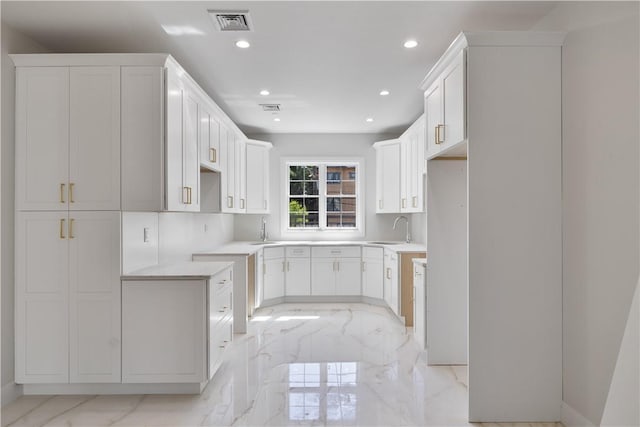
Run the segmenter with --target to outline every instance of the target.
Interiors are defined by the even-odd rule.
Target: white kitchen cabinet
[[[18,66],[16,73],[16,203],[17,210],[120,210],[120,67],[24,67]]]
[[[425,128],[424,130],[425,117],[423,115],[412,124],[399,138],[400,142],[400,208],[399,212],[406,213],[424,212],[423,193],[423,176],[425,171],[424,136]]]
[[[41,383],[120,382],[120,212],[18,212],[16,224],[16,382],[21,383]]]
[[[311,247],[312,264],[311,291],[311,295],[361,295],[361,252],[360,247],[353,246],[337,247]]]
[[[272,147],[270,143],[252,140],[247,140],[246,145],[246,213],[251,213],[255,214],[264,213],[269,213],[269,207],[268,203],[269,195],[269,172],[270,168],[269,157],[269,152]]]
[[[207,378],[211,379],[221,364],[223,359],[224,353],[231,343],[233,336],[233,285],[232,268],[230,267],[210,278],[208,285],[208,311],[209,315],[208,334],[208,371]]]
[[[398,255],[393,251],[384,249],[384,278],[383,287],[384,299],[387,304],[396,315],[400,316],[400,299],[398,261]]]
[[[425,91],[425,109],[427,134],[427,158],[432,158],[436,156],[442,151],[446,151],[466,140],[466,117],[465,113],[466,103],[466,52],[463,48]]]
[[[285,296],[306,296],[311,295],[311,278],[310,251],[310,247],[286,247],[285,282]]]
[[[200,127],[199,136],[200,164],[204,167],[216,171],[220,171],[220,122],[214,113],[210,103],[207,100],[201,99],[199,105],[199,123]]]
[[[383,279],[384,275],[383,256],[383,248],[365,247],[363,248],[362,265],[362,295],[371,298],[383,299]]]
[[[284,248],[265,248],[263,251],[264,260],[263,269],[263,300],[267,300],[271,299],[284,297],[285,293],[285,259]]]
[[[165,182],[164,178],[165,160],[164,146],[165,130],[164,102],[167,96],[165,92],[164,69],[159,66],[122,66],[121,71],[121,93],[122,107],[121,130],[122,160],[122,211],[146,211],[159,212],[165,210],[164,194]]]
[[[222,194],[226,194],[222,201],[221,207],[223,212],[236,213],[238,209],[239,205],[236,193],[236,170],[237,166],[236,161],[236,139],[232,131],[225,127],[226,144],[221,141],[221,147],[224,146],[223,154],[226,162],[222,175],[221,182],[221,190]]]
[[[235,162],[235,188],[234,190],[235,198],[238,202],[236,213],[246,213],[246,140],[242,137],[236,134],[235,149],[236,149]]]
[[[207,380],[206,346],[207,340],[206,310],[207,302],[206,287],[202,280],[141,280],[139,281],[123,281],[122,290],[122,308],[123,342],[122,359],[123,366],[122,383],[199,383]]]
[[[198,99],[194,88],[188,81],[180,76],[180,70],[175,66],[169,66],[166,73],[167,91],[167,131],[166,150],[167,154],[166,171],[166,209],[170,211],[199,211],[199,180],[198,137],[199,120],[198,113]]]
[[[400,212],[400,171],[401,149],[399,140],[379,141],[373,146],[376,150],[376,213],[393,213]]]
[[[422,350],[426,349],[427,339],[427,335],[426,322],[427,318],[426,289],[426,267],[424,264],[414,261],[413,266],[413,326],[414,338],[418,344],[419,348]]]

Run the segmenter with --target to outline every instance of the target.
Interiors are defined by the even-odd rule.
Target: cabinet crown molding
[[[546,32],[524,31],[490,31],[488,32],[461,32],[454,40],[435,64],[430,70],[422,81],[419,86],[422,91],[426,90],[441,73],[446,66],[459,51],[468,47],[494,46],[513,47],[556,46],[561,47],[566,36],[566,32]]]

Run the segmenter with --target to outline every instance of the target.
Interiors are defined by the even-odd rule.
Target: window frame
[[[365,172],[364,159],[360,158],[337,158],[297,157],[295,158],[283,158],[281,163],[282,181],[282,187],[280,207],[282,209],[281,216],[281,228],[283,237],[294,238],[304,236],[317,238],[346,237],[363,237],[365,232],[364,221],[364,201],[365,197],[363,186],[363,177]],[[290,227],[289,218],[289,203],[290,197],[296,198],[290,195],[289,166],[318,166],[319,207],[318,205],[319,227]],[[331,196],[327,195],[327,166],[344,166],[355,167],[356,171],[355,188],[356,210],[356,227],[327,227],[327,199]]]

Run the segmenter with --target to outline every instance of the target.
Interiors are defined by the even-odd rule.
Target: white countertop
[[[365,241],[282,241],[268,242],[231,242],[210,251],[201,251],[192,255],[250,255],[265,247],[296,246],[365,246],[382,247],[397,252],[425,252],[427,247],[423,244],[399,242],[393,242],[385,243]]]
[[[126,274],[121,276],[121,280],[169,279],[205,279],[217,274],[228,267],[233,266],[233,262],[211,262],[207,261],[199,262],[184,262],[172,264],[165,264],[146,267]]]
[[[427,265],[427,259],[425,258],[415,258],[411,261],[413,261],[413,263],[425,266]]]

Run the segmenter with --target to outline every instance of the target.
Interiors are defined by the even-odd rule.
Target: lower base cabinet
[[[122,285],[122,322],[123,328],[122,383],[203,383],[211,378],[219,366],[226,348],[232,340],[232,292],[231,269],[229,268],[207,280],[125,280]]]
[[[426,303],[426,265],[414,261],[413,266],[413,309],[414,331],[414,338],[418,344],[419,348],[422,350],[426,349],[427,340],[426,333],[427,306]]]

